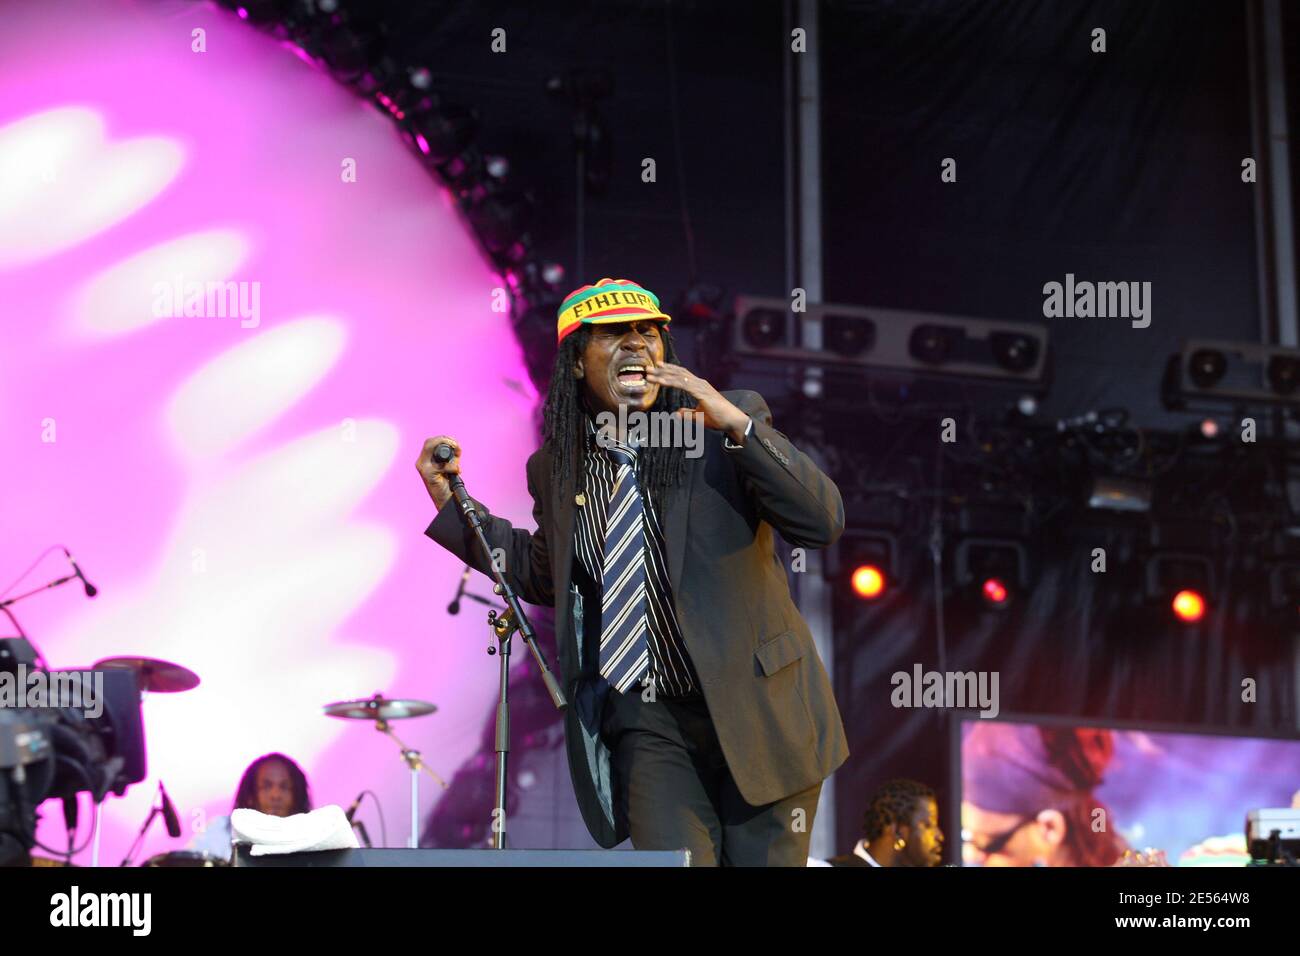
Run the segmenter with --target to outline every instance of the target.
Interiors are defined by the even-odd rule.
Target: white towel
[[[304,814],[281,817],[269,815],[250,809],[237,809],[232,812],[231,825],[234,842],[252,844],[250,854],[255,856],[352,848],[358,848],[359,844],[342,808],[337,805],[329,805]]]

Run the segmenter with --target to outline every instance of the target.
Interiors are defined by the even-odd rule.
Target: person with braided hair
[[[901,867],[933,867],[941,865],[944,837],[938,822],[938,807],[935,792],[928,786],[910,779],[893,779],[882,784],[871,795],[864,815],[863,836],[850,853],[831,858],[825,862],[831,866]]]
[[[804,865],[822,781],[849,755],[840,714],[807,624],[791,598],[776,534],[796,548],[826,548],[840,536],[845,522],[842,498],[833,481],[774,427],[764,398],[755,391],[721,391],[679,364],[659,298],[631,280],[606,278],[570,293],[558,311],[556,358],[545,404],[543,444],[525,466],[537,530],[520,530],[478,505],[492,553],[504,556],[504,574],[525,602],[555,607],[558,657],[567,698],[566,742],[575,793],[589,831],[599,845],[611,848],[630,836],[636,849],[689,849],[693,865]],[[484,574],[492,567],[452,497],[449,477],[460,472],[460,444],[446,435],[427,439],[415,464],[439,513],[425,534]],[[671,435],[677,419],[696,427],[700,442],[644,442],[636,434]],[[449,462],[437,462],[432,453],[443,442],[455,451]]]

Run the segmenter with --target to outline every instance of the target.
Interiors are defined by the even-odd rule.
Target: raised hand
[[[441,435],[426,439],[416,463],[416,467],[422,477],[425,487],[436,507],[440,510],[446,502],[453,497],[448,476],[460,474],[459,466],[461,451],[458,442],[449,436]],[[433,459],[433,451],[440,443],[450,445],[453,450],[453,457],[445,463]]]
[[[705,427],[716,430],[727,432],[733,442],[740,443],[748,423],[748,416],[725,397],[705,379],[695,375],[682,366],[664,362],[646,372],[647,380],[662,387],[677,388],[692,396],[697,402],[696,409],[678,409],[680,415],[702,417]]]

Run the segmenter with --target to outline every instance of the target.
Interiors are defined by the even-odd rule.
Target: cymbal
[[[135,670],[139,674],[141,689],[153,693],[172,693],[186,691],[198,686],[200,682],[198,675],[181,665],[153,658],[143,657],[109,657],[101,660],[92,665],[96,668],[115,668]]]
[[[343,701],[327,704],[324,709],[326,715],[345,719],[384,720],[402,719],[423,716],[434,712],[438,709],[434,704],[424,701],[409,699],[389,699],[377,694],[370,698]]]

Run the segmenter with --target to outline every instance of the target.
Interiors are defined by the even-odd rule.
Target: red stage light
[[[996,578],[986,578],[982,586],[982,593],[987,602],[996,606],[1002,606],[1008,601],[1009,591],[1003,582]]]
[[[1184,589],[1178,592],[1173,599],[1172,606],[1175,615],[1181,620],[1189,623],[1198,621],[1203,617],[1205,610],[1205,600],[1198,592]]]
[[[882,572],[876,567],[872,565],[861,565],[854,570],[852,577],[852,587],[858,596],[867,599],[875,599],[883,593],[885,588],[885,578]]]

